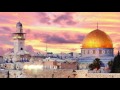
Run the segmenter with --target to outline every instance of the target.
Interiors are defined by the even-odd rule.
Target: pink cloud
[[[65,13],[65,14],[59,16],[54,19],[53,21],[55,24],[66,25],[76,25],[74,24],[78,23],[73,20],[73,16],[69,13]]]
[[[29,40],[31,40],[32,38],[32,40],[36,39],[42,41],[43,43],[47,43],[46,42],[51,44],[55,44],[66,43],[66,44],[73,43],[78,43],[82,42],[83,38],[84,38],[84,34],[71,32],[52,32],[50,33],[45,31],[43,32],[33,32],[32,34],[28,34],[30,35],[26,38]]]
[[[26,46],[26,50],[31,53],[35,53],[33,52],[35,51],[31,45],[27,45],[29,46]]]
[[[62,27],[67,28],[73,27],[71,28],[83,28],[83,30],[89,29],[86,33],[92,30],[96,29],[96,23],[99,22],[99,29],[100,29],[109,34],[113,42],[113,44],[116,44],[120,42],[119,35],[120,29],[119,24],[120,26],[119,18],[120,20],[120,13],[118,12],[78,12],[36,12],[0,12],[0,43],[1,47],[5,48],[9,48],[4,45],[13,46],[12,36],[11,33],[13,33],[16,31],[15,24],[20,20],[23,24],[23,28],[27,35],[26,39],[29,40],[37,40],[42,42],[43,43],[47,42],[52,45],[53,44],[63,44],[61,43],[68,44],[80,44],[83,39],[85,35],[86,34],[80,33],[78,33],[73,30],[69,30],[65,31],[61,29],[60,31],[55,31],[51,28],[58,28]],[[37,29],[31,29],[31,25],[33,28],[35,27],[37,27],[33,25],[37,25],[43,27],[50,27],[51,29],[51,30],[44,29],[44,30],[39,29],[39,26]],[[29,46],[30,49],[33,50],[32,47]],[[117,46],[113,47],[115,48],[115,49],[119,47]],[[63,52],[65,49],[64,47]]]

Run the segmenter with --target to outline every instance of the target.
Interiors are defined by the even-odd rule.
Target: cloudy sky
[[[69,52],[80,52],[81,44],[81,43],[85,36],[86,35],[90,32],[96,29],[96,24],[98,21],[99,25],[99,29],[102,30],[108,34],[111,38],[113,42],[113,45],[115,49],[115,53],[116,53],[120,46],[120,12],[0,12],[0,54],[1,54],[5,53],[8,49],[13,48],[13,44],[12,35],[10,35],[16,31],[16,24],[18,21],[22,22],[24,31],[25,32],[27,33],[26,42],[25,41],[26,47],[27,49],[31,51],[39,51],[44,52],[46,48],[46,41],[48,46],[48,51],[51,52],[57,53],[64,52],[68,53]]]

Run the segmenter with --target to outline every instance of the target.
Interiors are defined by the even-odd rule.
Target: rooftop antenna
[[[46,58],[47,56],[47,41],[46,44],[46,51],[45,49],[46,53]]]
[[[46,53],[47,51],[47,41],[46,43]]]

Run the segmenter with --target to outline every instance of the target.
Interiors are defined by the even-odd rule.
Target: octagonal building
[[[84,39],[82,43],[81,54],[80,63],[89,63],[87,64],[94,62],[92,61],[96,59],[94,58],[98,58],[105,64],[106,64],[114,58],[114,50],[111,38],[104,32],[98,29],[97,29],[95,30],[94,30],[87,35]]]

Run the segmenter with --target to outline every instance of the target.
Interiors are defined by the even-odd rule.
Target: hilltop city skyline
[[[99,29],[102,30],[110,36],[112,40],[114,49],[114,54],[115,52],[116,54],[120,47],[119,31],[120,27],[119,26],[120,22],[119,17],[120,19],[120,13],[118,12],[1,12],[0,15],[0,32],[1,30],[0,37],[0,45],[1,43],[0,49],[1,49],[0,53],[1,55],[5,53],[7,50],[13,48],[13,44],[12,33],[14,33],[16,30],[16,25],[15,27],[16,22],[20,21],[23,25],[23,29],[26,34],[27,32],[26,39],[26,43],[25,41],[26,47],[27,49],[34,52],[35,51],[39,51],[44,52],[46,49],[46,44],[47,42],[48,52],[58,53],[65,52],[63,53],[75,52],[80,53],[80,49],[84,38],[88,33],[96,29],[97,27],[97,21],[99,25],[98,26]]]

